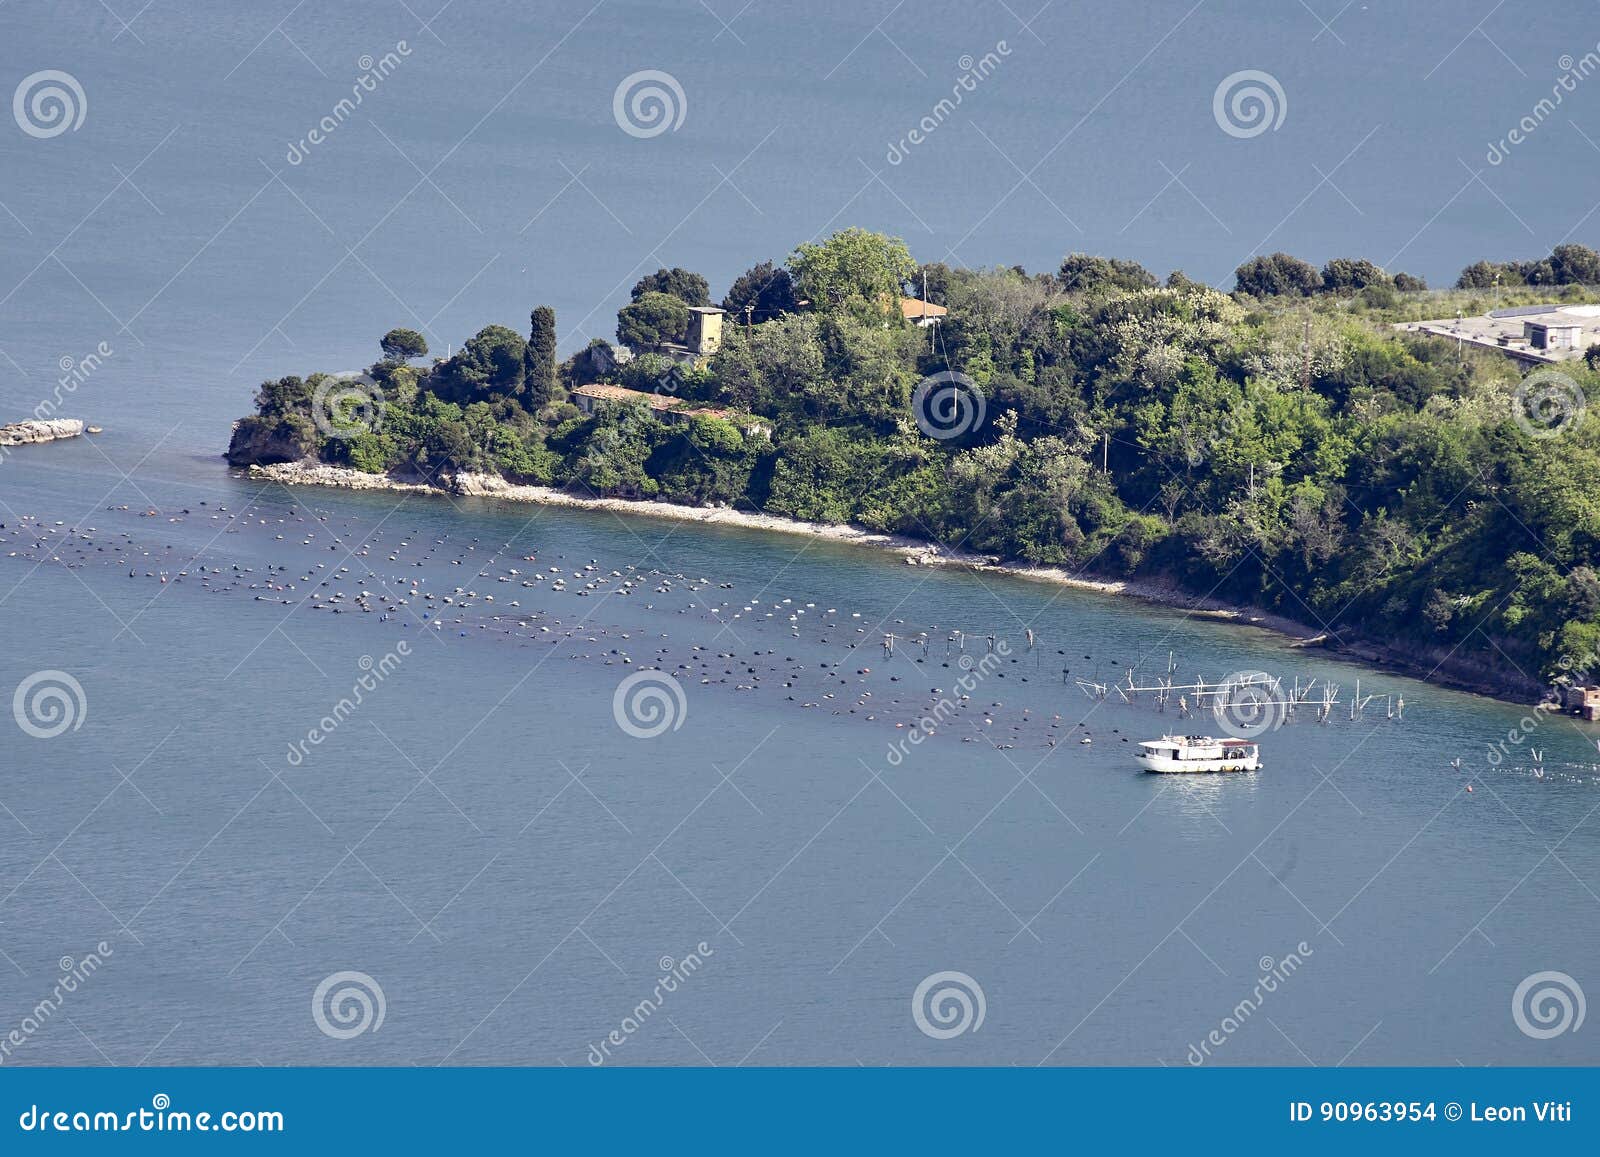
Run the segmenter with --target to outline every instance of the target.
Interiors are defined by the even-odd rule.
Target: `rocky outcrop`
[[[0,446],[15,446],[42,443],[79,436],[84,433],[85,422],[74,419],[51,419],[47,420],[29,420],[0,426]]]
[[[353,490],[383,490],[406,493],[441,493],[446,491],[420,480],[403,479],[389,474],[369,474],[348,468],[303,461],[261,464],[253,463],[248,466],[247,476],[254,480],[279,482],[286,484],[320,485]]]
[[[306,458],[316,443],[315,430],[310,421],[300,416],[274,421],[253,416],[234,422],[226,457],[231,465],[242,467],[294,463]]]

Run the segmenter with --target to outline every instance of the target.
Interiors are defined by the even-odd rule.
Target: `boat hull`
[[[1136,757],[1146,772],[1169,774],[1196,774],[1254,772],[1260,769],[1259,755],[1237,758],[1207,759],[1176,759],[1164,756],[1143,753]]]

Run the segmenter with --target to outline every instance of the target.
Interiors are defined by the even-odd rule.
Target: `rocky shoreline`
[[[44,443],[81,436],[85,433],[85,422],[75,419],[50,419],[46,420],[27,420],[0,426],[0,447],[6,447]]]
[[[799,535],[822,540],[870,546],[902,556],[908,565],[946,566],[1049,583],[1106,594],[1122,595],[1218,621],[1262,629],[1292,639],[1295,647],[1326,649],[1331,654],[1455,689],[1521,704],[1537,700],[1547,689],[1519,674],[1454,660],[1450,653],[1430,654],[1369,639],[1333,638],[1320,629],[1275,613],[1190,594],[1174,586],[1147,580],[1090,579],[1058,567],[1009,563],[995,557],[959,551],[922,540],[841,524],[824,524],[723,507],[692,507],[663,501],[586,497],[549,487],[511,483],[495,475],[462,473],[441,479],[443,486],[418,478],[368,472],[305,461],[248,466],[248,478],[291,485],[316,485],[347,489],[487,498],[631,514],[704,524]]]

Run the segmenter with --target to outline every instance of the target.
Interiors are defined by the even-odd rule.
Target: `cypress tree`
[[[556,323],[554,310],[547,306],[539,306],[531,312],[530,333],[525,352],[525,406],[531,413],[550,401],[554,394],[554,380],[556,345]]]

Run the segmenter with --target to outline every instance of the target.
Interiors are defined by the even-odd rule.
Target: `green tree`
[[[287,376],[279,379],[263,381],[258,388],[255,398],[258,416],[273,420],[277,420],[295,413],[309,414],[315,386],[297,376]]]
[[[526,342],[518,333],[504,326],[490,325],[481,330],[469,340],[457,354],[439,366],[429,379],[428,388],[444,400],[463,405],[500,398],[514,398],[522,391],[525,380]]]
[[[1316,292],[1321,286],[1321,278],[1314,266],[1285,253],[1279,252],[1266,256],[1258,256],[1239,266],[1235,273],[1236,279],[1235,293],[1246,294],[1257,297],[1284,296],[1304,296]]]
[[[690,320],[689,307],[677,296],[659,292],[647,292],[618,313],[617,335],[619,342],[637,351],[649,350],[671,343],[682,343]]]
[[[553,399],[555,388],[556,318],[554,310],[547,306],[539,306],[532,311],[530,318],[530,334],[525,346],[524,390],[523,402],[530,411],[535,411]]]
[[[570,480],[598,495],[655,496],[659,484],[646,472],[645,463],[665,431],[642,402],[608,407],[585,423],[587,435],[571,469]]]
[[[662,268],[638,281],[631,290],[631,299],[636,302],[649,293],[664,293],[677,298],[685,304],[691,306],[705,306],[710,304],[709,284],[703,276],[678,267]]]
[[[1594,249],[1578,244],[1562,244],[1553,250],[1549,260],[1552,266],[1557,284],[1576,284],[1592,286],[1600,285],[1600,256]]]
[[[1379,267],[1368,259],[1335,258],[1328,261],[1321,271],[1322,290],[1335,293],[1353,292],[1376,286],[1388,286],[1393,284],[1392,279]]]
[[[845,432],[819,424],[781,445],[774,467],[767,506],[772,512],[803,520],[836,523],[851,521],[855,517],[857,501],[863,496],[862,482],[877,476],[871,469],[874,456],[871,445],[850,438]]]
[[[382,337],[380,345],[386,361],[396,364],[412,359],[426,356],[428,348],[425,338],[416,331],[404,328],[397,328],[391,330]]]
[[[719,389],[718,398],[722,403],[761,413],[800,412],[807,399],[817,396],[827,385],[827,370],[816,315],[792,313],[746,331],[740,326],[729,332],[710,366]]]
[[[796,292],[815,307],[826,310],[847,306],[881,314],[891,310],[898,317],[898,301],[905,283],[917,267],[903,240],[851,226],[820,243],[806,243],[798,246],[787,262],[795,280]]]
[[[957,272],[944,262],[922,263],[913,274],[911,280],[912,295],[937,305],[949,305],[949,295]]]
[[[796,302],[792,277],[787,269],[767,261],[756,265],[736,279],[722,302],[722,308],[734,316],[729,320],[743,320],[748,317],[752,322],[765,322],[782,314],[796,311]]]
[[[757,458],[746,438],[732,425],[720,419],[699,416],[669,428],[669,433],[655,449],[646,463],[646,470],[661,483],[659,497],[671,501],[697,504],[732,503],[745,499],[752,469]],[[765,448],[764,440],[756,444]]]
[[[818,330],[827,371],[802,392],[807,413],[823,419],[863,419],[885,425],[908,413],[908,404],[916,376],[912,371],[914,359],[908,352],[907,342],[918,348],[924,343],[916,329],[889,326],[848,313],[823,317]]]
[[[1476,289],[1525,284],[1525,274],[1522,266],[1515,262],[1498,263],[1482,260],[1463,268],[1455,287],[1462,289]]]
[[[1128,291],[1152,288],[1159,284],[1157,278],[1138,262],[1079,253],[1071,253],[1062,261],[1057,277],[1061,290],[1068,292],[1091,292],[1101,290],[1124,290]]]

